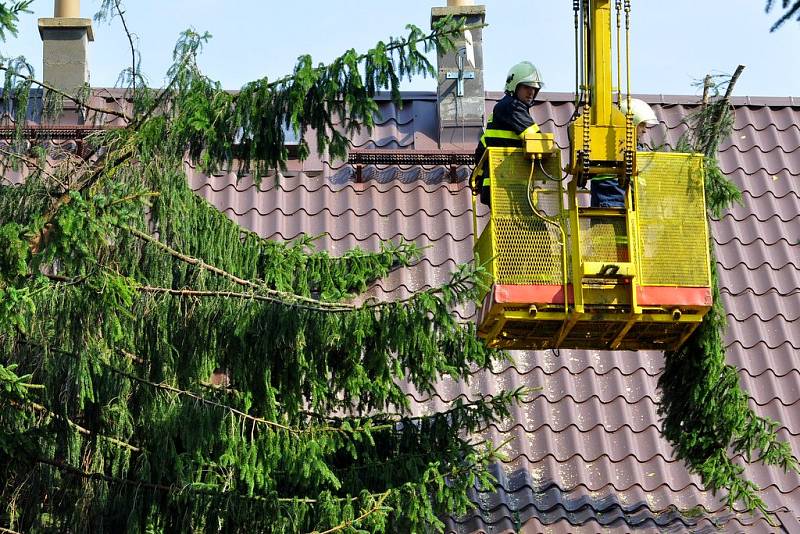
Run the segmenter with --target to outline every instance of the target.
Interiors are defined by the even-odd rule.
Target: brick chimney
[[[38,23],[40,35],[43,42],[43,81],[58,89],[71,94],[78,88],[89,82],[88,53],[88,42],[94,41],[91,19],[80,17],[80,0],[55,0],[54,18],[39,18]]]
[[[438,53],[438,81],[437,94],[439,129],[439,144],[474,144],[478,134],[484,123],[484,88],[483,69],[482,28],[474,28],[455,38],[455,50],[444,54]],[[432,23],[447,15],[466,18],[466,25],[479,25],[485,22],[485,5],[474,5],[473,0],[448,0],[447,7],[434,7],[431,11]]]

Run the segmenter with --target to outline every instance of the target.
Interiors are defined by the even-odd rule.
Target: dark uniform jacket
[[[539,132],[539,128],[530,115],[529,106],[511,94],[506,94],[495,106],[493,113],[490,117],[486,130],[480,140],[475,152],[475,161],[477,166],[488,146],[510,147],[523,147],[523,134]],[[488,166],[484,165],[478,185],[480,192],[481,202],[488,205],[490,197]]]

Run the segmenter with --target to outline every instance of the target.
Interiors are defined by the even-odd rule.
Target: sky
[[[404,36],[406,23],[429,29],[431,7],[445,5],[446,0],[295,0],[288,2],[264,0],[126,0],[126,21],[136,36],[142,59],[142,68],[151,86],[162,86],[178,33],[189,27],[213,35],[199,62],[206,73],[230,89],[237,89],[246,82],[266,76],[273,79],[291,72],[298,55],[310,53],[315,62],[327,62],[351,47],[361,52],[392,36]],[[634,93],[663,94],[698,94],[693,84],[707,74],[731,74],[739,63],[746,66],[733,94],[741,96],[800,96],[800,23],[791,21],[775,33],[768,32],[779,13],[764,14],[765,0],[632,0],[631,88]],[[574,48],[572,2],[568,0],[485,0],[487,26],[484,30],[485,89],[501,91],[507,69],[516,62],[529,59],[539,67],[545,79],[545,91],[574,91]],[[95,41],[90,44],[90,73],[92,86],[114,86],[120,71],[127,66],[130,56],[128,41],[118,20],[94,24]],[[53,16],[53,0],[33,0],[33,14],[22,15],[18,36],[0,44],[0,53],[5,56],[24,55],[40,73],[42,50],[36,18]],[[434,91],[435,81],[423,78],[404,83],[404,90]],[[82,0],[82,17],[92,17],[99,7],[100,0]]]

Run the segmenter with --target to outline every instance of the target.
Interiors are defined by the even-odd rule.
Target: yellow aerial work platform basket
[[[547,141],[537,148],[488,148],[479,168],[487,168],[491,194],[490,215],[475,219],[475,258],[488,269],[492,284],[479,310],[478,330],[489,346],[512,349],[578,348],[582,349],[673,350],[685,341],[711,306],[710,273],[702,155],[658,152],[637,152],[635,174],[629,189],[626,208],[589,208],[589,193],[562,179],[560,151]]]

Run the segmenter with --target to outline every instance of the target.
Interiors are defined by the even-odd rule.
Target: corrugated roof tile
[[[474,495],[480,509],[464,518],[447,518],[447,531],[460,533],[539,532],[775,532],[762,516],[730,512],[672,457],[671,446],[660,436],[657,383],[664,357],[658,352],[582,351],[512,352],[514,361],[474,374],[469,381],[439,380],[432,395],[408,389],[414,414],[445,409],[449,400],[495,394],[506,388],[540,386],[544,389],[513,410],[511,419],[486,428],[478,438],[500,443],[512,436],[506,464],[493,466],[500,483],[497,493]],[[712,223],[722,295],[730,321],[726,339],[727,361],[740,369],[739,376],[758,414],[782,421],[781,436],[788,438],[797,454],[800,431],[800,356],[800,253],[800,99],[743,98],[734,100],[736,115],[733,135],[721,145],[720,166],[744,192],[743,202]],[[290,162],[286,174],[265,176],[257,187],[247,176],[238,181],[232,173],[207,178],[187,164],[190,187],[243,226],[269,238],[288,240],[303,234],[323,234],[314,245],[337,255],[355,247],[378,251],[381,241],[404,239],[425,247],[423,260],[408,269],[394,271],[373,285],[367,295],[379,299],[403,298],[420,289],[442,284],[459,263],[472,259],[472,216],[467,167],[457,168],[457,183],[450,184],[449,169],[439,166],[363,166],[359,184],[355,167],[315,156],[304,162]],[[379,94],[380,116],[371,134],[365,130],[353,138],[354,146],[420,150],[437,148],[436,95],[432,93],[405,94],[402,109]],[[746,474],[762,486],[767,509],[796,515],[800,509],[800,478],[755,463],[746,467]],[[652,103],[660,124],[650,133],[652,143],[673,146],[685,130],[685,116],[697,108],[698,96],[637,95]],[[545,93],[531,111],[543,130],[553,132],[564,157],[568,144],[566,128],[574,110],[570,94]],[[452,133],[445,148],[474,148],[476,132],[472,129]],[[457,310],[463,321],[475,315],[472,305]],[[487,114],[502,94],[489,93],[486,100]],[[109,104],[120,96],[112,91],[96,97]],[[115,123],[106,116],[99,123]]]
[[[737,129],[732,136],[719,147],[724,152],[729,146],[737,146],[741,152],[748,151],[755,148],[763,152],[770,151],[777,148],[788,154],[800,148],[800,127],[791,127],[781,130],[774,124],[770,124],[764,129],[759,131],[753,124],[745,124]]]
[[[671,460],[671,449],[659,436],[656,383],[663,361],[659,353],[576,351],[515,353],[515,362],[490,372],[478,373],[465,384],[443,378],[433,396],[409,390],[417,414],[443,409],[453,398],[472,398],[523,385],[545,388],[513,411],[512,418],[482,433],[498,442],[511,433],[518,438],[510,447],[510,460],[503,472],[517,469],[517,475],[501,477],[500,493],[475,499],[484,511],[463,520],[447,522],[454,532],[545,531],[641,530],[646,531],[772,531],[762,518],[726,513],[717,499],[702,491],[680,462]],[[744,191],[743,202],[713,223],[723,300],[729,312],[728,355],[759,414],[783,421],[782,436],[800,436],[800,417],[794,405],[800,398],[800,375],[797,370],[797,312],[800,295],[800,266],[796,252],[800,203],[797,184],[800,110],[771,99],[772,107],[738,106],[734,134],[721,146],[720,165]],[[442,186],[448,179],[447,169],[436,167],[365,166],[360,173],[365,183],[356,184],[354,167],[313,159],[278,180],[267,176],[258,189],[246,178],[238,182],[230,176],[208,178],[189,172],[193,187],[240,223],[262,235],[284,239],[326,232],[316,245],[337,255],[354,246],[376,251],[381,239],[404,238],[428,247],[425,259],[408,269],[395,271],[374,285],[368,294],[378,299],[403,298],[420,289],[443,283],[457,263],[471,259],[471,208],[468,190],[464,189],[467,170],[459,169],[459,184]],[[388,101],[380,101],[381,117],[371,135],[363,133],[353,139],[356,147],[430,148],[436,135],[434,98],[407,101],[402,111]],[[655,109],[661,125],[653,129],[650,142],[674,147],[686,127],[682,120],[696,107],[696,99],[661,97]],[[769,509],[798,509],[798,478],[751,465],[746,472],[763,485]],[[532,111],[544,131],[553,132],[566,158],[566,128],[574,108],[568,98],[538,102]],[[689,519],[668,510],[690,509],[701,505],[711,518]],[[466,320],[475,310],[468,307],[458,312]],[[489,95],[487,113],[500,96]],[[548,479],[551,489],[537,495]]]
[[[737,203],[724,214],[738,221],[742,221],[750,217],[755,217],[759,222],[764,221],[772,217],[777,217],[783,222],[797,224],[800,217],[800,196],[792,192],[788,192],[778,197],[772,190],[756,196],[751,191],[744,191],[742,195],[742,203]],[[793,225],[792,229],[797,229]]]
[[[797,349],[786,340],[776,347],[770,347],[763,341],[752,347],[745,347],[740,341],[736,340],[726,345],[726,356],[728,362],[752,376],[756,376],[770,371],[781,377],[798,368],[798,356]],[[796,426],[790,426],[796,433],[800,433],[800,425]],[[780,416],[775,418],[781,420]]]

